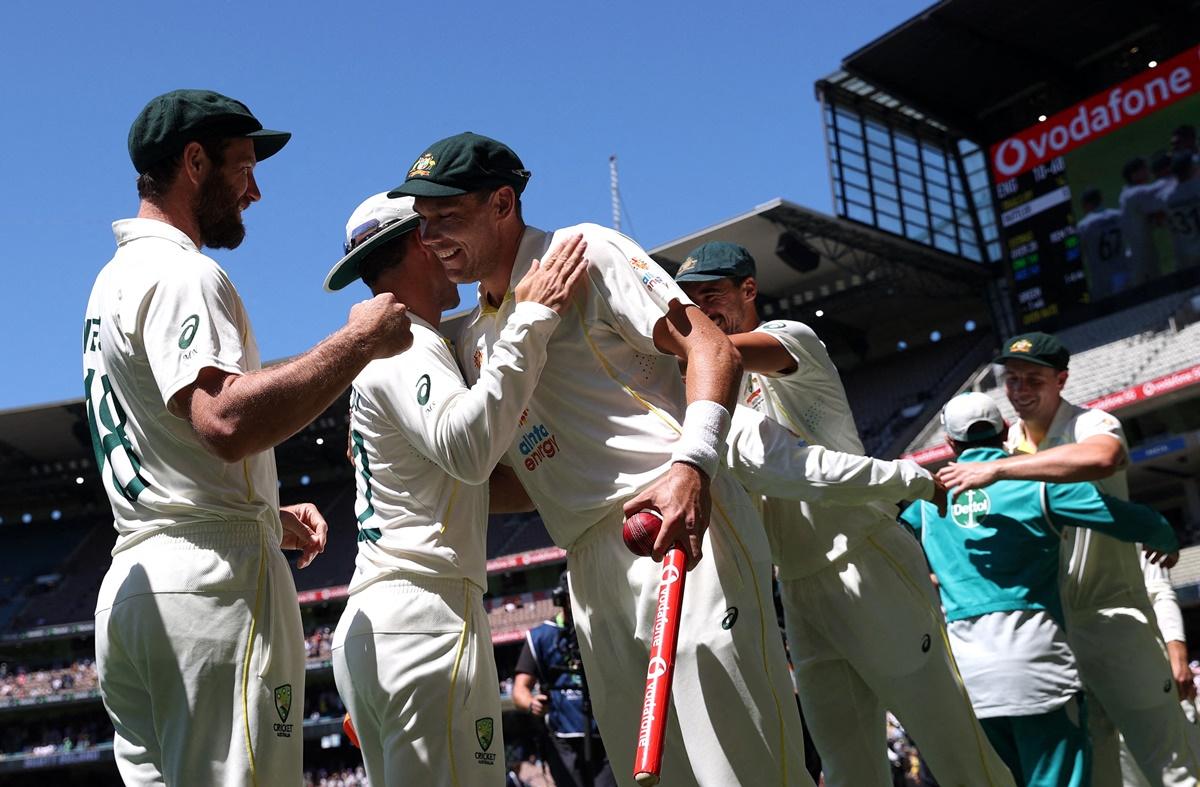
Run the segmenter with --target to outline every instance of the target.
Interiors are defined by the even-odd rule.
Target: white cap
[[[944,407],[941,414],[942,427],[947,435],[957,442],[973,442],[994,437],[1004,432],[1005,424],[996,402],[988,395],[977,392],[967,392],[952,398]]]
[[[324,288],[328,291],[340,290],[360,277],[359,266],[370,250],[387,240],[414,229],[419,225],[420,217],[413,209],[414,197],[389,198],[386,191],[369,197],[355,209],[347,223],[344,247],[345,255],[335,264],[326,277]]]

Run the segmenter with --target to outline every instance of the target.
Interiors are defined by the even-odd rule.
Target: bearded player
[[[941,613],[919,545],[895,524],[895,506],[866,505],[850,508],[769,497],[764,502],[764,519],[778,573],[796,685],[810,730],[823,761],[826,783],[832,787],[884,787],[892,782],[886,755],[885,709],[893,712],[917,742],[935,777],[943,784],[1012,785],[1012,776],[987,741],[973,711],[945,639]],[[822,342],[806,324],[780,319],[763,324],[757,316],[754,259],[741,245],[712,241],[690,252],[675,276],[681,288],[730,339],[741,354],[746,372],[741,382],[739,402],[766,415],[809,443],[852,454],[864,452],[839,376]]]
[[[442,312],[458,304],[458,292],[431,251],[420,241],[412,199],[377,194],[361,204],[348,221],[344,256],[329,273],[325,289],[338,290],[360,278],[376,295],[386,293],[405,298],[412,319],[413,347],[402,357],[370,363],[354,381],[351,393],[351,449],[357,484],[358,555],[347,604],[333,638],[335,680],[356,729],[369,780],[374,784],[501,785],[506,779],[498,681],[483,596],[486,589],[486,529],[489,506],[489,476],[514,434],[546,358],[546,345],[583,276],[585,244],[575,235],[530,270],[514,289],[515,306],[502,327],[495,350],[471,389],[465,386],[449,346],[437,331]],[[490,491],[503,508],[505,478],[498,478]]]

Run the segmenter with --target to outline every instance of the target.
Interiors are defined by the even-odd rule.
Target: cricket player
[[[1089,292],[1092,300],[1098,300],[1129,287],[1130,269],[1121,238],[1121,212],[1115,209],[1104,208],[1101,190],[1093,188],[1084,192],[1081,198],[1081,206],[1086,213],[1076,224],[1089,281]]]
[[[1131,543],[1141,541],[1165,554],[1178,550],[1178,542],[1168,522],[1150,508],[1103,495],[1089,483],[1059,484],[1031,481],[1000,481],[980,490],[971,490],[953,499],[947,515],[940,515],[924,503],[907,507],[901,518],[918,534],[932,570],[937,575],[951,646],[974,708],[994,746],[1021,783],[1033,787],[1089,787],[1092,749],[1086,731],[1080,678],[1064,629],[1059,583],[1060,543],[1064,529],[1090,528]],[[942,411],[943,430],[960,463],[1005,458],[1003,444],[1006,427],[993,398],[973,391],[953,397]]]
[[[583,276],[585,243],[576,235],[530,270],[514,289],[516,304],[474,386],[466,388],[450,347],[437,331],[442,312],[458,305],[458,293],[435,256],[420,240],[411,197],[392,199],[385,193],[369,197],[352,214],[346,228],[346,252],[326,278],[326,290],[338,290],[361,278],[375,295],[389,293],[407,303],[412,324],[413,346],[405,355],[373,361],[355,379],[351,392],[351,449],[356,471],[358,551],[348,602],[332,640],[335,679],[358,736],[368,777],[374,784],[469,785],[502,785],[505,769],[498,679],[483,596],[486,589],[486,530],[489,507],[489,476],[513,437],[546,358],[546,345]]]
[[[1121,237],[1125,245],[1126,268],[1130,287],[1147,281],[1160,273],[1158,256],[1153,237],[1153,229],[1163,223],[1166,208],[1165,195],[1171,184],[1171,179],[1152,180],[1151,170],[1145,158],[1137,157],[1126,164],[1121,173],[1126,183],[1119,195]]]
[[[1172,236],[1175,258],[1175,269],[1200,266],[1200,169],[1193,153],[1183,152],[1175,155],[1172,163],[1173,183],[1166,193],[1167,226]]]
[[[885,709],[890,710],[916,739],[936,778],[943,784],[1012,784],[1012,776],[988,743],[974,715],[945,640],[941,613],[918,544],[895,524],[896,506],[880,502],[849,508],[775,497],[768,492],[763,511],[778,576],[797,690],[816,746],[821,753],[827,785],[854,787],[891,784],[886,751]],[[740,404],[753,408],[809,443],[852,454],[864,452],[840,378],[822,342],[806,324],[786,319],[760,323],[754,302],[757,294],[755,261],[744,247],[719,241],[704,244],[688,254],[675,276],[681,288],[729,337],[742,356],[745,371],[739,395]],[[889,502],[908,497],[894,493]]]
[[[86,402],[96,462],[112,507],[117,536],[112,562],[99,591],[95,616],[96,662],[102,699],[115,728],[114,754],[126,785],[295,785],[301,781],[305,651],[294,582],[279,548],[303,550],[298,566],[304,567],[324,548],[327,524],[311,503],[279,508],[274,447],[322,413],[370,360],[401,353],[412,341],[406,309],[389,294],[354,306],[347,325],[306,353],[264,371],[242,299],[222,269],[200,248],[237,248],[246,232],[240,214],[261,196],[255,177],[255,164],[282,149],[290,134],[265,130],[244,104],[210,90],[177,90],[152,99],[133,122],[128,144],[141,201],[137,217],[113,223],[118,251],[98,275],[88,303],[82,338]]]
[[[800,725],[771,606],[769,549],[748,495],[720,468],[741,364],[731,345],[637,244],[616,232],[589,223],[550,234],[524,225],[519,198],[530,175],[512,149],[490,138],[466,132],[434,143],[415,160],[404,183],[391,193],[415,196],[423,234],[454,282],[479,281],[479,304],[456,342],[468,380],[477,379],[516,304],[511,291],[532,261],[561,239],[581,232],[588,244],[587,302],[574,308],[550,339],[547,362],[507,458],[537,507],[554,541],[567,550],[573,612],[598,722],[619,783],[630,784],[661,568],[655,562],[677,540],[687,546],[690,571],[684,601],[663,767],[664,782],[673,785],[811,785],[803,764]],[[623,517],[644,507],[659,510],[665,520],[651,557],[635,557],[621,542]],[[675,356],[694,362],[684,387]]]
[[[1121,785],[1117,732],[1121,733],[1135,759],[1152,784],[1195,785],[1200,768],[1200,744],[1196,729],[1187,723],[1177,699],[1174,680],[1146,591],[1137,548],[1095,531],[1075,528],[1066,530],[1063,546],[1062,596],[1067,635],[1088,695],[1088,727],[1094,750],[1093,786]],[[1124,468],[1128,462],[1128,449],[1119,419],[1106,412],[1075,406],[1060,396],[1068,377],[1069,352],[1054,336],[1036,331],[1008,339],[995,362],[1004,364],[1003,386],[1020,419],[1010,426],[1005,448],[1013,456],[984,462],[950,463],[937,474],[954,495],[1002,480],[1030,480],[1057,483],[1091,481],[1101,492],[1125,500],[1129,494]]]

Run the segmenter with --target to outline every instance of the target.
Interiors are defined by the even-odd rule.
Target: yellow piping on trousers
[[[463,626],[458,642],[452,674],[447,706],[447,743],[452,783],[458,785],[454,739],[454,717],[455,695],[460,668],[470,628],[472,609],[470,602],[470,588],[467,580],[463,580]]]
[[[266,551],[263,528],[259,523],[260,555],[255,599],[251,612],[251,618],[248,632],[246,649],[242,669],[242,718],[251,779],[251,783],[257,787],[257,776],[249,714],[249,686],[250,668],[253,652],[258,610],[262,602],[265,577]]]
[[[728,515],[715,497],[711,503],[725,521],[736,545],[741,552],[751,574],[751,583],[755,593],[760,629],[760,648],[763,659],[764,673],[770,675],[769,662],[767,658],[766,627],[762,600],[759,593],[757,575],[745,544],[737,533]],[[668,414],[663,412],[642,397],[630,387],[618,379],[615,371],[596,345],[589,334],[586,322],[578,305],[575,310],[580,322],[582,333],[593,354],[613,381],[651,413],[660,418],[677,433],[681,433],[681,426]],[[780,700],[773,687],[768,680],[776,711],[779,734],[779,750],[782,757],[782,784],[787,785],[787,775],[786,738]]]

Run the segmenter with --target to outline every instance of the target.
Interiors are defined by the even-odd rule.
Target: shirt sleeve
[[[827,348],[812,329],[803,323],[795,321],[776,320],[760,324],[754,331],[767,334],[775,338],[797,364],[797,370],[789,373],[770,373],[763,376],[776,378],[798,376],[802,380],[806,375],[819,374],[821,369],[832,365]]]
[[[164,405],[180,390],[194,382],[202,369],[213,367],[236,375],[247,371],[246,344],[249,327],[240,298],[231,282],[216,264],[205,258],[195,264],[180,265],[166,272],[150,294],[142,325],[142,342]]]
[[[1045,483],[1044,507],[1046,515],[1051,524],[1058,528],[1069,526],[1093,529],[1128,542],[1143,542],[1155,550],[1171,552],[1180,548],[1172,527],[1162,515],[1147,506],[1122,500],[1099,492],[1090,482],[1064,484]]]
[[[927,498],[934,489],[932,475],[910,460],[885,461],[809,445],[775,422],[740,404],[735,410],[727,443],[727,463],[736,477],[749,492],[770,497],[836,505],[856,505],[874,502],[892,502],[903,499]]]
[[[514,308],[474,386],[467,388],[447,342],[433,332],[422,328],[419,352],[408,351],[388,394],[380,398],[382,407],[392,410],[387,415],[415,448],[452,476],[472,486],[486,482],[499,459],[510,446],[546,360],[546,343],[560,320],[556,312],[538,303],[522,302]]]
[[[538,665],[531,644],[531,632],[527,632],[515,667],[514,672],[518,674],[528,674],[540,679]]]
[[[1153,607],[1160,631],[1165,642],[1176,641],[1187,643],[1181,611],[1176,594],[1170,580],[1169,572],[1165,567],[1149,562],[1143,553],[1141,557],[1146,588]]]
[[[671,302],[677,300],[684,304],[692,303],[670,276],[643,250],[632,240],[614,231],[596,227],[584,232],[588,245],[586,255],[589,265],[588,274],[594,291],[588,296],[599,298],[609,311],[615,323],[614,327],[629,344],[643,354],[662,354],[653,341],[654,326],[666,315]],[[556,245],[580,228],[570,228],[556,233],[552,245]]]
[[[1074,438],[1076,443],[1082,442],[1092,436],[1101,435],[1111,437],[1119,441],[1123,452],[1121,466],[1128,465],[1128,445],[1121,422],[1114,416],[1102,410],[1096,409],[1087,409],[1076,418],[1073,426]]]

